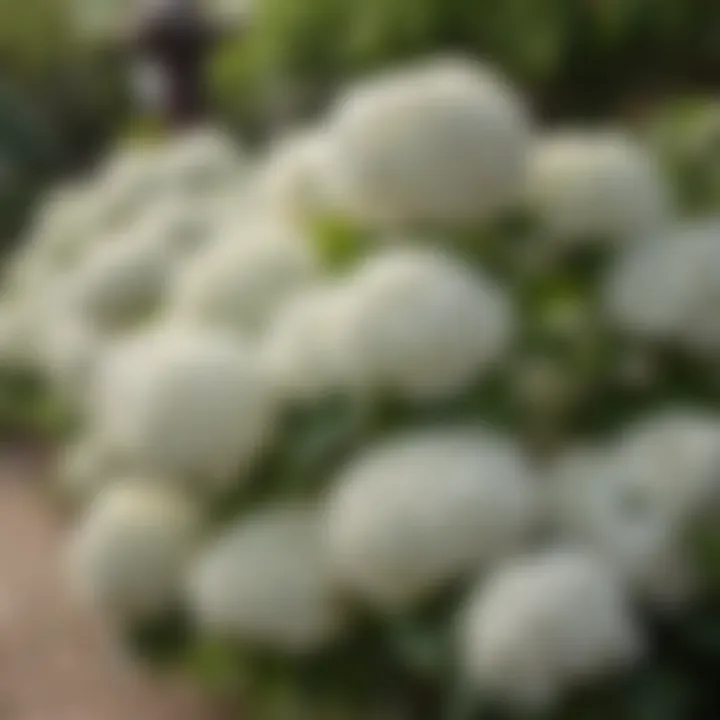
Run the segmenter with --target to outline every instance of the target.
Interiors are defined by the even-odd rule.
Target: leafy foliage
[[[715,29],[720,21],[720,6],[712,0],[613,0],[606,2],[563,0],[315,0],[263,0],[256,3],[252,27],[237,40],[226,43],[219,53],[212,73],[216,99],[223,109],[250,110],[262,100],[270,107],[269,89],[290,82],[301,97],[293,99],[301,109],[311,108],[337,86],[338,81],[405,58],[455,49],[493,60],[527,88],[548,113],[604,115],[615,113],[620,105],[642,106],[645,94],[657,95],[687,84],[708,86],[717,82],[716,69],[720,60],[720,46]]]
[[[676,191],[686,208],[694,212],[710,212],[720,204],[720,102],[715,98],[690,97],[670,102],[658,109],[648,121],[648,134],[653,141],[660,157],[664,159],[670,177],[675,179]]]

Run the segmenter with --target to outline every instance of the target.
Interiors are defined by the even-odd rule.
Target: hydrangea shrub
[[[51,199],[9,271],[2,350],[39,367],[78,420],[57,475],[77,514],[71,553],[73,576],[135,649],[152,660],[179,663],[219,691],[238,692],[243,712],[259,717],[366,718],[526,716],[653,718],[658,703],[674,718],[709,717],[716,707],[712,672],[717,662],[720,465],[720,334],[720,216],[686,217],[651,147],[628,131],[581,128],[540,131],[517,92],[491,69],[464,58],[431,58],[353,85],[325,117],[254,156],[235,148],[220,133],[204,128],[160,146],[120,150],[87,186],[64,188]]]

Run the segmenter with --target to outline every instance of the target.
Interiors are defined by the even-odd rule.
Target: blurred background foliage
[[[6,247],[18,233],[44,187],[60,175],[86,166],[110,143],[127,115],[128,104],[123,92],[119,58],[110,48],[99,50],[79,41],[74,31],[69,0],[0,0],[0,247]]]
[[[74,23],[73,0],[0,0],[0,78],[32,105],[57,136],[68,161],[83,159],[104,144],[125,118],[128,108],[122,85],[122,59],[112,46],[99,48],[81,40]]]
[[[636,111],[650,101],[682,91],[700,91],[720,86],[720,3],[713,0],[256,0],[251,25],[246,33],[228,41],[217,55],[212,74],[216,100],[221,110],[243,117],[261,101],[275,101],[278,90],[288,85],[301,89],[306,101],[322,99],[343,80],[394,61],[431,52],[463,50],[483,57],[505,69],[534,99],[540,113],[554,117],[596,117]]]

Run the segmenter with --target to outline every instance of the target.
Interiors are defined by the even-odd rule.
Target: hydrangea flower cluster
[[[325,118],[253,155],[216,130],[202,129],[157,146],[122,149],[87,181],[62,188],[49,198],[8,273],[1,313],[0,352],[38,368],[78,419],[58,475],[78,514],[71,552],[73,578],[131,636],[173,637],[172,653],[199,670],[220,666],[232,678],[274,679],[295,703],[315,703],[311,717],[323,717],[311,677],[323,676],[323,690],[359,717],[376,717],[389,697],[402,708],[418,681],[429,689],[425,718],[438,716],[462,696],[475,708],[481,697],[525,712],[561,707],[583,689],[632,673],[657,652],[655,617],[671,624],[712,592],[713,576],[691,539],[714,537],[720,498],[720,217],[683,218],[650,149],[626,132],[577,128],[540,133],[518,93],[490,68],[463,58],[435,58],[364,80],[344,93]]]

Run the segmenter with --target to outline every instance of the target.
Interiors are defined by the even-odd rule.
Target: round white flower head
[[[324,553],[317,511],[307,507],[287,506],[262,510],[243,519],[220,536],[199,559],[191,574],[189,582],[190,607],[199,625],[209,633],[280,652],[301,653],[312,651],[332,640],[342,628],[342,615]]]
[[[522,196],[529,139],[529,126],[524,110],[514,92],[486,68],[467,60],[443,58],[398,70],[361,84],[340,100],[332,122],[332,172],[348,209],[362,219],[374,222],[399,222],[464,223],[482,220],[515,204]]]
[[[650,236],[661,230],[668,217],[668,192],[659,169],[646,151],[627,136],[609,131],[599,132],[566,131],[544,138],[536,145],[529,176],[530,201],[553,240],[562,243],[590,240],[600,240],[613,242],[632,241]]]
[[[304,218],[333,208],[332,192],[329,186],[329,153],[330,137],[326,129],[322,128],[296,134],[282,140],[272,149],[259,171],[259,176],[256,180],[259,187],[260,198],[266,201],[272,207],[292,218]]]
[[[36,299],[32,297],[35,291],[44,287],[53,282],[61,272],[50,255],[40,244],[30,237],[20,249],[9,257],[2,276],[5,298],[28,305],[32,304],[37,305]]]
[[[65,449],[61,458],[58,474],[58,490],[64,497],[80,506],[84,506],[117,480],[124,465],[123,460],[109,448],[107,442],[96,435],[88,435]]]
[[[468,386],[500,359],[512,340],[515,325],[509,301],[491,280],[453,257],[438,251],[409,247],[393,247],[379,252],[357,270],[346,320],[347,340],[362,367],[369,385],[415,399],[432,399],[456,393]]]
[[[700,520],[713,508],[717,511],[720,494],[720,419],[686,411],[674,411],[662,414],[630,429],[628,434],[607,448],[577,453],[561,462],[556,476],[555,497],[556,521],[569,540],[585,544],[601,555],[643,595],[657,602],[674,604],[691,595],[696,580],[686,545],[689,525]]]
[[[108,356],[101,369],[95,401],[95,419],[98,428],[112,445],[155,474],[196,483],[199,488],[223,486],[238,480],[262,449],[274,429],[275,403],[254,352],[235,340],[209,332],[178,325],[154,329],[118,345]]]
[[[182,134],[163,149],[162,170],[169,186],[182,192],[192,193],[193,197],[199,193],[216,191],[245,170],[245,163],[240,150],[230,137],[221,131],[211,127],[202,127]]]
[[[673,342],[694,352],[716,355],[720,350],[720,219],[713,222],[694,223],[670,233],[660,241],[639,246],[621,258],[609,278],[606,290],[606,304],[609,315],[622,330],[646,338]]]
[[[303,292],[281,310],[262,342],[262,358],[268,370],[268,374],[281,396],[292,399],[313,399],[338,391],[362,390],[356,355],[344,342],[345,314],[348,303],[348,287],[342,283],[320,285]]]
[[[93,193],[89,185],[75,183],[61,185],[50,193],[41,204],[29,236],[30,251],[36,258],[44,260],[49,267],[58,268],[69,265],[90,245],[97,230]]]
[[[101,231],[121,229],[151,204],[169,191],[168,178],[164,171],[161,146],[138,144],[119,147],[99,173],[92,191],[92,196],[94,203],[94,213]]]
[[[90,506],[72,541],[71,552],[72,570],[80,588],[105,612],[116,617],[131,619],[144,619],[164,612],[181,599],[183,574],[196,543],[200,524],[197,508],[182,495],[167,490],[154,483],[146,483],[130,478],[113,485],[99,494]]]
[[[627,604],[622,587],[614,573],[599,560],[578,550],[556,549],[533,556],[518,558],[499,568],[472,595],[461,619],[461,648],[464,670],[481,691],[488,693],[509,704],[530,709],[543,709],[560,699],[561,694],[581,682],[619,670],[636,659],[642,648],[639,630]]]
[[[277,311],[300,291],[314,282],[320,273],[320,263],[303,236],[289,226],[277,220],[258,220],[235,230],[236,235],[209,247],[205,252],[192,260],[181,274],[176,288],[174,304],[180,315],[229,330],[252,334],[261,330]]]
[[[449,428],[442,430],[421,431],[391,440],[363,454],[348,466],[331,489],[326,508],[326,532],[334,569],[340,582],[371,603],[394,611],[421,599],[466,574],[480,571],[518,548],[533,527],[537,508],[530,470],[514,445],[471,428]]]
[[[131,230],[148,243],[164,248],[174,258],[184,260],[192,257],[216,239],[229,202],[222,193],[219,197],[202,197],[189,202],[181,196],[170,196],[151,206],[138,220]]]
[[[55,393],[78,410],[87,409],[96,375],[106,348],[106,343],[102,337],[85,322],[71,314],[66,316],[61,311],[56,313],[49,309],[35,332],[36,356],[39,366],[52,385]]]
[[[117,233],[108,238],[89,253],[68,278],[71,302],[78,312],[92,324],[102,330],[113,330],[126,327],[146,318],[159,306],[164,296],[172,269],[172,258],[159,244],[147,242],[146,236],[135,237],[126,233]]]

